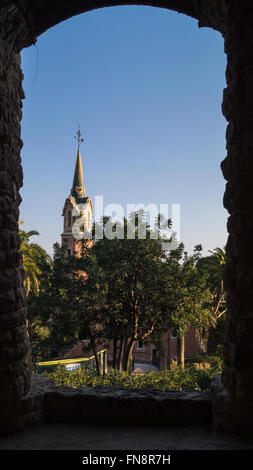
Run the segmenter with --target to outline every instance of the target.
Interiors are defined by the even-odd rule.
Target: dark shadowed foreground
[[[140,450],[153,450],[158,449],[173,450],[253,450],[253,443],[251,439],[244,439],[224,434],[217,434],[204,427],[195,427],[191,426],[185,427],[150,427],[112,426],[102,426],[55,423],[50,423],[31,428],[8,438],[0,439],[0,450],[123,450],[127,449]]]

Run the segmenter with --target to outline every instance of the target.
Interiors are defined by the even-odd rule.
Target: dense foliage
[[[210,251],[211,255],[210,256],[202,257],[198,260],[197,267],[198,271],[205,275],[207,284],[209,287],[211,294],[211,301],[209,304],[209,321],[202,327],[202,338],[204,349],[210,354],[216,353],[218,349],[221,349],[223,343],[224,333],[224,326],[225,314],[227,310],[226,296],[226,292],[224,288],[223,277],[223,271],[226,264],[227,257],[225,248],[223,249],[217,247],[212,251]]]
[[[32,230],[27,232],[21,229],[20,227],[23,223],[23,219],[19,222],[20,249],[22,256],[24,273],[25,273],[24,281],[24,285],[26,289],[27,297],[30,293],[32,295],[36,295],[39,293],[40,277],[42,273],[42,266],[44,263],[49,264],[51,263],[51,258],[41,246],[35,243],[30,242],[30,238],[35,235],[39,235],[38,231]]]
[[[183,371],[177,365],[173,365],[172,370],[155,372],[152,371],[141,375],[130,374],[125,371],[110,370],[107,375],[102,376],[98,376],[94,369],[85,368],[72,371],[67,371],[65,367],[61,366],[51,372],[43,372],[43,374],[48,376],[58,385],[66,385],[74,387],[89,387],[112,386],[119,386],[129,388],[145,388],[161,390],[162,391],[171,389],[182,390],[206,390],[210,389],[212,379],[217,373],[221,371],[222,365],[222,361],[217,358],[212,358],[210,362],[206,363],[196,363],[192,364]]]
[[[164,251],[162,238],[160,232],[164,225],[170,226],[171,221],[160,221],[155,232],[148,226],[143,213],[140,211],[131,215],[130,220],[124,220],[121,224],[112,222],[110,218],[102,218],[100,224],[93,225],[93,236],[92,243],[81,240],[78,255],[68,256],[64,245],[55,244],[52,263],[42,248],[29,242],[29,237],[38,233],[33,231],[27,233],[20,230],[21,244],[26,270],[26,281],[28,288],[28,306],[29,332],[34,361],[53,359],[80,341],[87,340],[83,350],[90,350],[95,357],[98,375],[102,373],[97,350],[113,345],[112,369],[130,372],[133,348],[137,340],[154,342],[161,358],[164,353],[160,340],[161,334],[170,329],[177,338],[177,362],[183,372],[184,366],[184,337],[190,327],[198,329],[202,343],[202,350],[215,353],[219,350],[222,336],[222,322],[226,308],[225,295],[222,278],[222,273],[226,258],[225,251],[217,248],[207,257],[202,257],[202,245],[196,245],[193,256],[188,256],[182,243],[168,251]],[[96,232],[107,235],[96,238]]]
[[[134,345],[138,340],[142,341],[156,336],[169,328],[173,329],[178,339],[178,360],[183,370],[184,364],[184,354],[183,339],[189,327],[200,328],[205,324],[209,311],[208,306],[211,301],[211,293],[206,281],[206,275],[196,268],[198,260],[201,255],[201,245],[197,245],[193,256],[188,256],[182,244],[170,251],[164,251],[162,238],[158,227],[157,232],[152,231],[141,212],[132,214],[130,220],[126,220],[121,224],[115,224],[108,218],[101,220],[101,233],[107,232],[107,236],[97,239],[93,236],[93,243],[80,242],[80,251],[78,256],[66,256],[65,248],[56,244],[52,267],[46,273],[40,285],[39,295],[29,304],[29,315],[34,319],[38,313],[45,326],[50,325],[49,336],[39,344],[40,356],[44,355],[45,359],[84,339],[88,339],[88,346],[97,359],[97,346],[102,344],[105,348],[109,343],[113,344],[113,368],[127,371],[131,370],[131,362]],[[97,360],[98,374],[102,373]],[[116,237],[120,231],[121,237]]]

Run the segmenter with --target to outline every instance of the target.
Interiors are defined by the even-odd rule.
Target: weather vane
[[[77,134],[78,135],[74,136],[78,143],[78,149],[80,149],[80,143],[84,141],[83,137],[82,139],[81,137],[80,126],[77,132]]]

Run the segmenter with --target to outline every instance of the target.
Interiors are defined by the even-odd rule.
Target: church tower
[[[61,244],[66,247],[66,255],[77,255],[80,251],[80,245],[78,242],[84,233],[84,228],[86,235],[90,232],[91,234],[93,212],[92,203],[90,197],[86,195],[86,191],[84,185],[82,162],[80,150],[80,144],[83,140],[79,129],[77,135],[78,146],[76,162],[72,188],[70,194],[65,202],[62,215],[64,219],[63,232],[61,235]]]

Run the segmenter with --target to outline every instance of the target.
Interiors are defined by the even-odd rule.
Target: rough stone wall
[[[226,320],[226,327],[224,353],[225,366],[222,375],[222,381],[216,385],[214,401],[214,422],[216,429],[239,431],[243,433],[252,433],[253,417],[253,270],[253,252],[252,248],[253,232],[253,84],[253,58],[252,54],[253,40],[253,2],[245,1],[243,2],[227,2],[227,13],[225,37],[225,49],[228,60],[226,73],[227,87],[224,91],[223,110],[224,115],[228,121],[227,134],[227,156],[221,165],[224,177],[227,181],[224,199],[224,204],[230,215],[227,223],[229,234],[227,246],[228,261],[224,275],[225,288],[228,292],[228,312]]]
[[[224,15],[226,0],[92,0],[88,1],[78,0],[45,0],[42,2],[35,0],[2,0],[0,3],[0,16],[4,17],[6,26],[5,31],[5,37],[10,43],[14,38],[14,46],[19,52],[23,47],[31,45],[35,41],[37,37],[51,27],[73,16],[81,13],[108,6],[129,5],[142,5],[159,7],[179,12],[195,18],[199,21],[200,26],[206,26],[221,31],[224,23]]]
[[[22,185],[23,178],[20,157],[20,151],[22,144],[20,137],[21,101],[23,97],[22,82],[23,77],[20,68],[20,58],[18,54],[11,54],[5,43],[1,40],[0,45],[0,186],[0,416],[8,429],[8,419],[17,413],[20,398],[29,391],[30,377],[30,367],[28,357],[28,341],[25,321],[26,317],[25,296],[23,285],[23,272],[21,268],[21,255],[19,251],[20,242],[18,232],[19,206],[20,202],[19,189]]]

